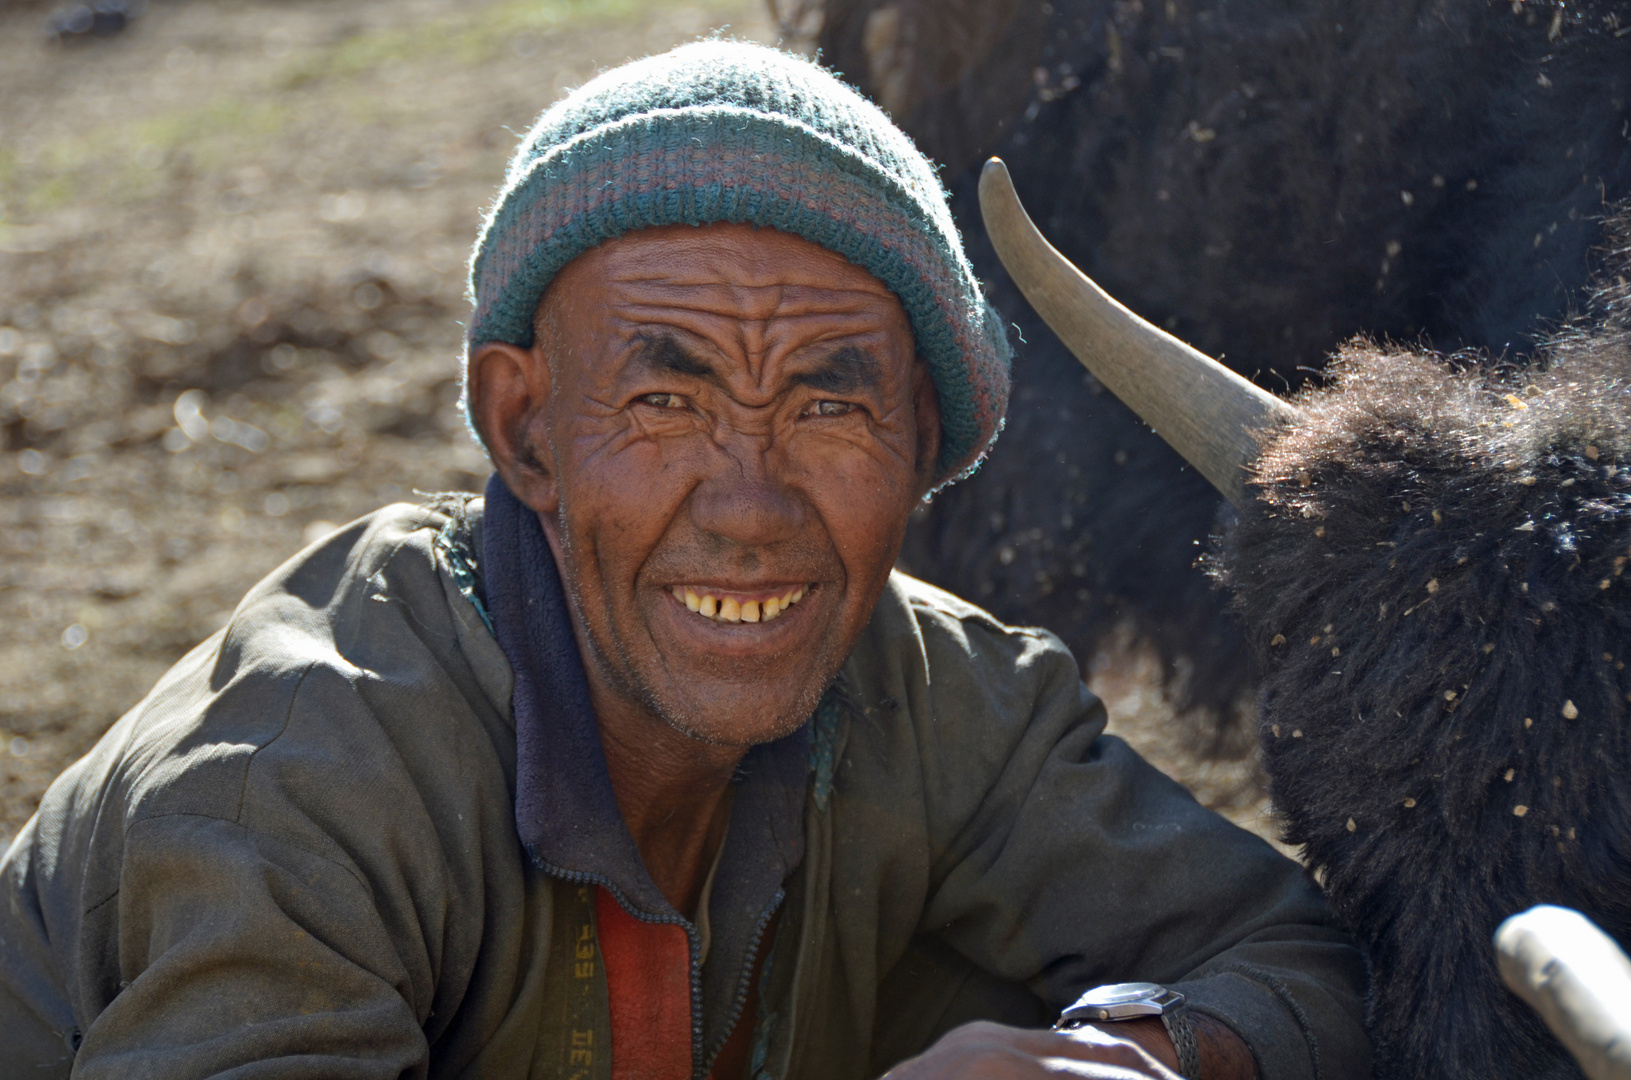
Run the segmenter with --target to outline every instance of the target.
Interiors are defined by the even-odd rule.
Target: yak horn
[[[985,164],[978,189],[986,230],[1003,264],[1032,307],[1089,371],[1158,433],[1230,501],[1238,505],[1246,499],[1246,469],[1260,452],[1256,434],[1298,418],[1297,409],[1140,317],[1111,297],[1066,259],[1040,234],[1017,197],[1007,167],[994,157]]]

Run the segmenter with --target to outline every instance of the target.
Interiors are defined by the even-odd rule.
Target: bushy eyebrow
[[[720,381],[714,369],[694,354],[688,351],[670,334],[642,335],[637,339],[639,346],[634,359],[645,366],[660,372],[706,378],[716,382]]]
[[[881,368],[875,357],[866,350],[851,345],[837,348],[813,370],[798,373],[791,380],[794,385],[805,386],[826,393],[849,393],[877,389],[881,383]],[[701,378],[717,383],[723,381],[712,366],[686,349],[672,334],[640,336],[635,361],[655,371]]]
[[[880,365],[872,354],[856,346],[843,346],[827,356],[820,366],[812,371],[800,373],[792,379],[795,384],[830,393],[853,393],[863,390],[876,390],[881,383]]]

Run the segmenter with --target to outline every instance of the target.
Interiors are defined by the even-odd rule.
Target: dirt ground
[[[375,507],[425,491],[479,488],[488,470],[456,407],[466,253],[516,140],[542,108],[604,66],[716,31],[772,42],[779,33],[761,0],[154,0],[123,34],[64,45],[44,39],[47,5],[0,0],[0,846],[16,833],[53,777],[88,748],[183,652],[222,625],[244,590],[308,541]],[[1202,764],[1181,749],[1150,658],[1123,647],[1088,662],[1122,732],[1210,803],[1257,831],[1272,832],[1253,763]]]

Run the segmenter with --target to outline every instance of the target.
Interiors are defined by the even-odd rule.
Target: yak
[[[1324,380],[1287,401],[1269,394],[1119,305],[1051,247],[1025,214],[1000,160],[985,166],[980,195],[990,235],[1013,280],[1070,349],[1236,507],[1206,562],[1227,591],[1263,673],[1258,703],[1260,744],[1286,832],[1367,954],[1372,974],[1367,1017],[1380,1079],[1579,1077],[1575,1063],[1532,1011],[1500,983],[1491,938],[1502,920],[1542,903],[1580,910],[1625,948],[1631,934],[1631,684],[1625,665],[1631,640],[1631,334],[1631,211],[1611,222],[1613,262],[1588,311],[1542,342],[1528,367],[1351,342],[1333,362]]]
[[[1268,387],[1294,390],[1351,336],[1524,359],[1567,315],[1598,265],[1606,209],[1631,194],[1631,2],[1519,0],[774,0],[786,25],[811,37],[823,61],[878,100],[941,165],[974,261],[996,305],[1020,338],[1007,431],[976,482],[945,491],[912,525],[902,560],[911,571],[982,602],[1003,618],[1047,625],[1086,658],[1125,625],[1159,648],[1179,698],[1225,718],[1259,678],[1239,626],[1195,564],[1221,505],[1207,483],[1077,365],[1021,298],[988,243],[977,209],[978,165],[991,153],[1007,161],[1024,202],[1059,250],[1133,310]]]
[[[1617,274],[1598,296],[1599,320],[1574,322],[1539,348],[1532,367],[1502,367],[1354,342],[1327,366],[1328,383],[1299,397],[1301,419],[1267,445],[1255,466],[1255,489],[1209,562],[1232,599],[1260,665],[1259,730],[1275,803],[1340,918],[1359,936],[1373,967],[1368,1017],[1379,1077],[1572,1078],[1580,1073],[1533,1012],[1500,984],[1490,941],[1501,920],[1539,903],[1584,911],[1624,948],[1631,943],[1631,654],[1631,353],[1631,291]]]

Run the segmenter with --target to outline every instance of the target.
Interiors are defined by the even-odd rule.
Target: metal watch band
[[[1161,1019],[1176,1050],[1180,1075],[1186,1080],[1200,1080],[1200,1061],[1199,1048],[1188,1011],[1184,1008],[1162,1014]]]

